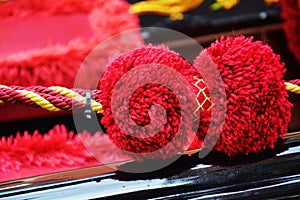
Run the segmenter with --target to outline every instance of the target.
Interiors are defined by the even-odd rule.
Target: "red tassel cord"
[[[58,111],[62,110],[67,111],[77,111],[82,110],[86,107],[86,103],[85,90],[81,89],[73,89],[71,90],[63,87],[55,86],[50,87],[38,86],[25,87],[19,86],[6,86],[0,85],[0,101],[4,102],[24,104],[32,106],[41,107],[48,110],[53,111]],[[92,90],[91,93],[93,99],[91,103],[91,108],[98,113],[102,113],[102,106],[99,99],[100,90]]]

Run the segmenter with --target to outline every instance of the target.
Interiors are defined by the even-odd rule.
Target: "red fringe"
[[[74,136],[74,131],[68,132],[66,128],[67,127],[56,125],[49,133],[42,135],[36,130],[31,136],[26,130],[22,137],[18,132],[16,137],[11,136],[8,138],[2,137],[0,144],[0,171],[5,172],[14,171],[18,171],[23,168],[35,166],[38,167],[52,167],[52,168],[64,166],[82,166],[87,163],[95,160],[92,155],[87,152],[78,135]]]
[[[76,38],[69,41],[68,45],[62,46],[55,45],[41,49],[25,52],[17,52],[10,56],[0,59],[0,83],[7,85],[21,85],[23,86],[38,85],[48,86],[53,85],[59,85],[67,87],[73,87],[74,81],[78,70],[83,61],[90,51],[99,43],[110,37],[123,31],[140,27],[138,17],[128,12],[129,4],[121,0],[110,0],[112,1],[100,0],[83,1],[79,0],[45,0],[41,1],[31,0],[20,0],[16,1],[9,1],[0,3],[0,17],[1,21],[19,21],[24,18],[31,17],[47,16],[68,14],[81,13],[85,13],[89,15],[90,25],[94,34],[87,43],[80,39]],[[90,69],[93,73],[97,73],[100,69]],[[134,43],[138,40],[142,41],[141,37],[136,37]]]
[[[23,135],[17,133],[16,137],[11,136],[8,138],[2,137],[0,141],[0,181],[6,180],[10,180],[14,178],[22,178],[40,174],[50,173],[84,167],[116,162],[130,159],[112,145],[108,137],[100,133],[96,133],[93,135],[86,131],[75,135],[73,131],[68,132],[65,126],[61,125],[57,125],[46,134],[41,134],[36,130],[31,136],[26,130]],[[96,156],[99,160],[96,159],[93,154],[97,154]],[[84,145],[82,142],[84,139]],[[88,151],[86,148],[88,145]],[[90,152],[91,148],[93,152]]]

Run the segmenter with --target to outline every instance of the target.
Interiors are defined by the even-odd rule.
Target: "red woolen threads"
[[[46,174],[79,168],[123,161],[130,159],[120,151],[113,146],[108,136],[99,132],[91,133],[86,130],[80,133],[75,134],[74,131],[68,131],[64,125],[56,125],[47,133],[41,133],[36,129],[32,134],[26,131],[23,134],[18,132],[16,136],[0,137],[0,181],[5,181],[39,175]],[[102,158],[101,160],[97,160],[87,149],[94,149],[93,153]]]
[[[107,133],[114,144],[125,151],[135,153],[131,155],[138,159],[151,158],[167,158],[175,155],[189,146],[188,135],[192,132],[191,128],[179,126],[188,122],[192,122],[195,118],[191,104],[195,105],[195,100],[193,92],[196,93],[197,89],[191,84],[195,81],[193,77],[197,75],[201,78],[195,69],[189,63],[178,54],[163,47],[156,47],[149,46],[137,49],[120,56],[109,64],[100,81],[99,86],[102,92],[101,96],[104,112],[103,117],[101,121],[107,130]],[[132,83],[132,85],[140,79],[148,79],[150,83],[135,88],[135,92],[129,95],[129,108],[123,105],[119,105],[118,114],[123,114],[125,109],[129,109],[130,116],[123,117],[120,123],[125,127],[126,131],[120,128],[117,120],[113,117],[112,110],[113,105],[112,98],[113,90],[119,87],[117,82],[133,69],[135,69],[148,64],[158,64],[163,66],[159,74],[154,74],[154,80],[150,79],[151,73],[138,73],[131,75],[126,82],[125,80],[122,84]],[[173,91],[163,85],[158,84],[155,77],[163,78],[168,82],[174,82],[179,81],[170,72],[168,68],[175,70],[189,83],[191,88],[191,97],[187,97],[185,102],[181,104],[178,98],[182,98],[180,95],[176,96]],[[137,125],[141,127],[148,125],[150,122],[154,124],[164,123],[162,128],[157,131],[157,134],[149,134],[152,130],[146,133],[137,129]],[[157,115],[152,119],[151,112],[159,112],[158,116],[163,116],[163,109],[166,113],[167,119],[161,118],[155,119]],[[129,91],[124,90],[117,92],[120,96],[125,95]],[[189,114],[182,114],[180,111],[191,108]],[[152,105],[159,105],[164,108],[151,108]],[[162,149],[167,145],[172,141],[172,143],[168,149]],[[185,86],[179,82],[178,88]],[[158,73],[154,69],[152,73]],[[181,131],[184,135],[177,133]],[[133,136],[134,131],[137,137]],[[164,69],[167,72],[163,73]],[[189,98],[193,100],[188,101]]]
[[[222,38],[211,45],[207,50],[207,52],[217,66],[223,79],[225,86],[227,101],[227,110],[226,117],[222,133],[217,143],[214,148],[215,151],[224,153],[230,156],[234,156],[240,154],[256,153],[267,148],[273,148],[275,143],[280,135],[286,134],[288,124],[291,114],[291,105],[288,100],[288,95],[282,78],[285,71],[284,64],[280,62],[280,56],[273,53],[272,49],[268,46],[259,41],[253,41],[253,37],[247,38],[243,36],[233,37]],[[195,65],[201,66],[200,60],[201,54],[195,60]],[[216,119],[212,117],[212,122],[217,124]],[[219,127],[211,127],[216,129]]]
[[[53,168],[66,167],[70,168],[83,167],[91,163],[95,163],[96,161],[92,155],[87,152],[78,135],[74,136],[74,132],[68,132],[65,126],[56,125],[54,128],[47,133],[42,135],[37,130],[31,136],[26,130],[22,136],[19,132],[16,137],[10,136],[9,138],[1,137],[0,144],[0,173],[5,172],[18,171],[23,169],[35,167],[40,168]]]
[[[275,54],[270,47],[259,41],[253,41],[253,37],[247,38],[243,36],[222,38],[214,43],[195,59],[195,66],[201,67],[205,62],[210,63],[211,58],[217,67],[223,80],[226,93],[226,113],[224,127],[213,150],[232,156],[243,154],[256,153],[267,148],[273,148],[280,135],[285,135],[291,115],[290,111],[291,107],[282,77],[285,72],[284,65],[280,60],[280,56]],[[179,139],[175,137],[180,121],[180,116],[176,110],[181,106],[168,89],[156,84],[146,85],[136,90],[131,97],[129,105],[130,118],[134,119],[135,123],[143,126],[151,121],[148,113],[152,104],[159,104],[168,109],[166,115],[173,117],[158,134],[148,140],[132,137],[119,128],[112,114],[111,103],[112,92],[116,86],[118,80],[132,69],[141,65],[149,63],[158,63],[164,65],[171,66],[182,74],[193,87],[194,94],[198,91],[193,85],[195,81],[194,76],[200,76],[194,68],[177,54],[164,48],[147,46],[124,54],[109,64],[105,73],[100,81],[100,87],[103,93],[99,96],[102,100],[104,111],[104,115],[101,121],[104,125],[111,140],[120,148],[126,151],[140,153],[137,158],[167,158],[181,152],[182,144],[187,141],[183,138]],[[192,144],[193,148],[200,147],[205,138],[204,147],[211,145],[218,135],[209,135],[206,139],[205,134],[210,122],[213,133],[220,129],[220,116],[210,116],[210,111],[204,112],[202,110],[197,134],[199,139]],[[175,140],[171,148],[167,151],[157,150],[165,146],[166,141]],[[123,125],[130,127],[131,122],[124,120]],[[150,156],[141,153],[156,152]],[[214,109],[223,109],[222,105]],[[186,118],[183,120],[195,120],[192,118]],[[160,76],[167,77],[163,72]],[[137,73],[132,79],[136,79]],[[172,103],[166,99],[172,99]],[[128,132],[132,132],[129,127]],[[213,88],[215,92],[217,88]]]
[[[88,22],[87,27],[90,27],[92,35],[87,39],[80,35],[74,38],[70,38],[66,43],[53,43],[52,39],[45,37],[46,45],[40,44],[42,47],[32,47],[32,49],[10,53],[6,57],[0,56],[0,83],[6,85],[20,85],[24,86],[39,85],[47,86],[58,85],[68,87],[73,87],[78,71],[86,57],[98,44],[115,35],[127,30],[139,28],[139,21],[137,16],[128,12],[130,4],[122,0],[114,0],[110,1],[102,0],[85,1],[71,0],[45,0],[41,1],[31,0],[20,0],[16,1],[6,1],[0,3],[0,14],[1,22],[18,22],[22,25],[22,20],[31,19],[45,19],[58,16],[86,15]],[[85,79],[81,77],[82,81],[81,87],[90,87],[87,80],[90,81],[91,77]],[[12,27],[18,30],[18,32],[34,29],[34,23],[25,30],[18,28],[14,24]],[[99,73],[100,67],[89,68],[91,74]],[[17,45],[22,46],[25,42],[19,39]],[[134,38],[140,42],[141,38],[138,36]],[[66,33],[61,33],[61,38],[64,38]],[[108,52],[113,48],[107,45]],[[5,42],[3,38],[1,42]]]

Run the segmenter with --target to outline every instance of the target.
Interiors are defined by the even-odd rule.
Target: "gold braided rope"
[[[47,100],[38,94],[32,91],[30,91],[23,89],[25,90],[14,90],[17,92],[23,95],[42,108],[51,111],[60,111],[61,109],[55,106]],[[86,97],[84,97],[76,92],[64,87],[58,86],[52,86],[48,88],[59,93],[64,96],[75,100],[80,102],[84,104],[86,103]],[[96,101],[91,99],[91,109],[96,112],[101,114],[103,113],[102,104],[97,102]],[[0,88],[6,88],[11,89],[13,88],[3,85],[0,84]],[[4,101],[0,99],[0,103],[4,103]]]
[[[208,111],[212,109],[214,105],[210,97],[209,98],[205,92],[205,89],[208,87],[206,86],[203,88],[202,89],[199,85],[199,83],[205,83],[205,81],[201,78],[197,78],[199,77],[195,76],[193,77],[196,81],[193,85],[199,90],[197,93],[197,98],[195,99],[197,103],[198,107],[197,108],[193,114],[197,117],[196,113],[200,110],[204,111],[205,110],[204,108],[203,106],[207,103],[210,103],[210,105],[208,109],[206,109],[206,111]],[[300,86],[297,85],[289,82],[285,82],[286,90],[292,93],[299,94],[300,94]],[[201,94],[203,95],[205,99],[201,102],[199,102],[198,98]]]
[[[31,91],[23,90],[17,90],[15,91],[25,96],[38,105],[42,108],[51,111],[60,111],[60,109],[56,107],[47,100],[42,97],[39,95]],[[11,89],[13,88],[4,85],[0,85],[0,88],[6,88]],[[4,103],[4,101],[0,100],[0,103]]]
[[[0,83],[0,88],[10,88],[8,86],[2,85]],[[0,100],[0,103],[4,103],[4,101]]]
[[[36,102],[34,103],[38,105],[42,108],[50,111],[60,111],[60,109],[56,107],[47,100],[42,97],[38,94],[35,93],[31,91],[23,90],[16,90],[16,92],[18,92],[23,95],[30,99],[31,101]]]
[[[300,94],[300,86],[299,86],[296,84],[291,83],[287,82],[285,82],[286,89],[290,92],[292,93],[299,94]]]
[[[26,90],[14,90],[17,92],[25,96],[37,105],[44,109],[52,111],[60,111],[61,109],[56,107],[51,103],[47,100],[38,94],[34,92]],[[198,107],[194,113],[195,114],[200,110],[204,110],[203,106],[206,102],[212,104],[206,109],[207,111],[211,109],[214,105],[211,101],[211,98],[206,95],[205,91],[206,87],[202,88],[199,85],[199,83],[205,83],[203,79],[196,77],[193,78],[197,81],[193,84],[199,90],[197,93],[197,97],[198,97],[202,94],[205,98],[203,102],[199,102],[197,98],[196,99]],[[64,96],[75,100],[80,102],[84,104],[86,103],[86,97],[85,97],[81,95],[76,92],[64,87],[58,86],[52,86],[48,88],[59,93]],[[286,89],[291,93],[300,94],[300,87],[296,84],[285,82]],[[102,104],[95,101],[95,100],[91,99],[91,109],[96,112],[101,114],[103,113]],[[12,89],[8,86],[2,85],[0,83],[0,88],[5,88]],[[0,103],[4,103],[4,101],[0,99]]]
[[[52,86],[48,88],[51,89],[65,96],[73,99],[78,101],[82,103],[85,103],[87,99],[76,92],[66,88],[59,86]],[[102,106],[101,104],[92,99],[91,100],[91,107],[93,111],[97,111],[99,113],[103,113]]]

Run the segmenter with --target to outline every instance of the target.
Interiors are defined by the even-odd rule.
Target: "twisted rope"
[[[85,96],[86,90],[80,89],[69,89],[64,87],[58,86],[52,86],[48,87],[40,86],[32,86],[28,87],[16,86],[10,86],[0,85],[0,104],[5,102],[10,103],[24,104],[32,106],[39,107],[51,111],[59,111],[63,110],[68,112],[81,110],[85,109],[87,100]],[[91,93],[93,99],[91,99],[91,109],[96,112],[102,114],[103,112],[101,101],[99,98],[100,90],[92,90]],[[300,80],[296,79],[285,83],[286,88],[290,93],[300,94]]]
[[[62,110],[67,111],[76,111],[85,109],[87,98],[84,96],[86,91],[82,89],[69,89],[59,86],[53,86],[49,87],[37,86],[26,87],[18,86],[10,86],[0,85],[0,103],[8,102],[9,103],[15,103],[24,104],[32,106],[39,107],[51,111],[58,111]],[[98,97],[100,93],[100,89],[91,91],[92,98],[90,102],[92,110],[98,113],[103,113],[102,106]]]
[[[300,80],[298,79],[294,79],[296,80],[292,80],[288,82],[285,82],[286,89],[290,92],[292,93],[299,94],[300,94],[300,88],[299,84],[300,86]]]

